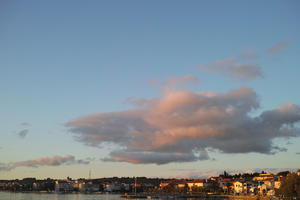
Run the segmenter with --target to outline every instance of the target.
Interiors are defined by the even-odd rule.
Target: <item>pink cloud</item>
[[[169,77],[166,81],[162,82],[158,80],[154,80],[150,81],[150,84],[161,87],[166,92],[172,90],[182,89],[190,85],[195,84],[199,82],[199,80],[196,76],[192,75],[188,74],[190,75],[186,75],[177,77]]]
[[[232,90],[226,93],[208,92],[177,91],[171,91],[164,93],[162,97],[156,99],[146,106],[141,105],[135,109],[117,112],[95,114],[70,121],[66,125],[78,141],[88,145],[101,147],[109,142],[118,146],[123,150],[111,150],[109,156],[103,160],[136,163],[149,163],[164,164],[172,162],[185,162],[209,159],[206,148],[215,149],[225,153],[244,153],[253,152],[271,154],[281,151],[285,151],[285,149],[275,146],[272,142],[274,138],[299,136],[299,130],[292,125],[300,121],[300,110],[299,106],[292,104],[283,105],[273,110],[264,111],[259,115],[254,117],[249,114],[259,108],[259,104],[256,92],[249,88],[241,88],[236,90]]]
[[[32,167],[51,166],[57,166],[65,164],[88,164],[90,163],[90,159],[80,160],[76,160],[74,156],[70,155],[67,155],[63,156],[56,156],[42,157],[32,160],[21,161],[9,163],[5,164],[6,163],[0,163],[0,171],[3,170],[8,171],[6,170],[11,170],[20,167]]]
[[[290,38],[289,40],[283,41],[278,43],[271,47],[272,48],[267,49],[267,53],[272,54],[280,52],[282,49],[290,44],[292,40]]]
[[[224,75],[243,80],[253,80],[259,78],[263,78],[263,74],[261,69],[259,65],[250,63],[242,63],[238,61],[240,60],[233,58],[228,58],[230,59],[216,60],[210,64],[206,65],[200,65],[200,68],[208,72],[216,72],[221,74]]]

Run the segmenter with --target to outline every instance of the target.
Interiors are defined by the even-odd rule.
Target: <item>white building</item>
[[[234,188],[234,193],[235,193],[239,194],[243,192],[243,186],[244,186],[243,182],[237,181],[236,180],[233,184]]]
[[[72,183],[65,181],[61,180],[57,180],[56,182],[55,180],[55,192],[58,193],[70,192],[74,191],[74,188]]]
[[[104,190],[107,192],[114,192],[121,191],[121,185],[119,184],[112,183],[110,184],[106,184]]]

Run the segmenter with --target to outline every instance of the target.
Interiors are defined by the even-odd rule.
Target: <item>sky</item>
[[[266,170],[272,172],[297,169],[300,165],[300,98],[299,87],[300,63],[299,59],[300,45],[299,2],[295,0],[241,1],[236,0],[222,1],[181,1],[175,0],[157,1],[120,0],[104,1],[57,1],[25,1],[0,1],[0,168],[0,179],[10,179],[30,177],[45,178],[88,177],[90,170],[92,178],[118,176],[176,177],[203,177],[220,173],[226,170],[232,173]]]

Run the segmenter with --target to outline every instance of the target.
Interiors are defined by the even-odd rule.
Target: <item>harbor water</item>
[[[121,198],[120,194],[70,194],[40,193],[24,193],[4,192],[0,192],[0,200],[126,200],[123,198]],[[202,199],[204,198],[184,198],[184,200],[197,200]],[[173,199],[179,199],[177,198],[165,197],[161,197],[160,200]],[[142,199],[140,197],[139,200],[146,200],[147,198]],[[222,199],[213,199],[216,200],[224,200]]]

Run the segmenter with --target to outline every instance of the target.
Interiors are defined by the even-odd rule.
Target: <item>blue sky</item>
[[[0,119],[0,163],[8,164],[45,157],[72,155],[78,159],[95,158],[88,164],[69,163],[55,166],[39,164],[34,167],[23,166],[8,170],[0,170],[0,178],[20,178],[29,176],[44,177],[86,177],[90,168],[94,176],[178,176],[192,172],[196,174],[210,170],[268,168],[299,168],[299,137],[281,138],[271,139],[274,143],[287,149],[273,155],[256,152],[221,153],[222,148],[208,154],[210,159],[188,162],[173,162],[160,165],[154,164],[134,164],[126,162],[106,162],[101,160],[109,155],[113,147],[104,146],[100,148],[85,145],[83,141],[76,141],[73,134],[65,124],[75,119],[97,113],[119,112],[135,107],[127,103],[128,99],[137,98],[151,99],[163,96],[161,86],[150,84],[154,80],[162,82],[177,77],[188,75],[198,78],[199,82],[188,87],[188,91],[198,92],[213,91],[219,93],[226,93],[230,90],[247,87],[256,92],[261,106],[250,115],[258,115],[266,110],[271,110],[288,103],[300,105],[299,78],[300,72],[298,55],[300,51],[299,1],[294,1],[157,1],[1,1],[0,6]],[[200,66],[211,66],[216,60],[234,59],[238,63],[255,65],[262,71],[263,77],[256,77],[251,80],[238,79],[218,71],[204,71]],[[22,130],[28,130],[22,138],[19,134]]]

